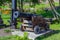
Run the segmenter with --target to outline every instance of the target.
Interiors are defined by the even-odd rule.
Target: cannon
[[[39,16],[35,14],[24,13],[20,13],[19,17],[22,18],[22,23],[20,27],[21,31],[32,31],[37,34],[43,31],[45,31],[49,30],[49,25],[45,19],[43,18],[45,17]]]
[[[35,14],[27,13],[19,12],[17,9],[17,2],[16,1],[18,0],[12,0],[12,11],[11,24],[13,27],[14,25],[16,29],[17,23],[17,18],[18,18],[22,19],[22,23],[20,27],[20,30],[23,31],[30,30],[28,31],[33,31],[37,34],[44,30],[45,32],[45,30],[49,30],[49,25],[45,19],[41,16],[39,16]]]
[[[20,11],[15,11],[13,17],[16,18],[21,18],[22,22],[21,27],[20,25],[20,30],[23,31],[27,31],[25,30],[32,31],[33,31],[37,34],[41,32],[42,31],[43,31],[47,30],[45,31],[49,30],[49,25],[46,20],[45,18],[40,15],[28,13],[18,12]],[[14,21],[14,22],[16,26],[16,21]]]

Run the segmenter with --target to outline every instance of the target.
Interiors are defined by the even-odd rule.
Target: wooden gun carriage
[[[23,31],[29,30],[27,31],[34,31],[35,33],[39,33],[44,30],[49,30],[49,25],[45,19],[41,16],[39,16],[35,14],[24,13],[20,13],[20,16],[18,17],[22,18],[22,22],[21,29]]]

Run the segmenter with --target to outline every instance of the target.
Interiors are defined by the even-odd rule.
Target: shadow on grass
[[[60,30],[53,30],[52,32],[45,34],[36,38],[35,40],[43,40],[44,38],[48,38],[48,37],[53,35],[56,34],[60,33]]]

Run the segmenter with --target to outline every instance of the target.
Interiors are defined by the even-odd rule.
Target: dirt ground
[[[1,29],[0,30],[0,36],[8,36],[12,34],[10,33],[11,32],[7,33],[3,30],[9,29],[11,28],[3,28]]]

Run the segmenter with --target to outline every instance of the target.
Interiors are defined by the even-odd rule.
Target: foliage
[[[5,3],[8,3],[12,1],[10,0],[0,0],[0,6]]]
[[[47,0],[42,0],[44,2]]]
[[[38,0],[32,0],[33,3],[38,3]]]
[[[10,0],[5,0],[5,2],[9,3],[10,2],[12,1]]]
[[[6,9],[10,7],[3,5],[1,6],[0,6],[2,9]]]
[[[14,40],[30,40],[28,39],[28,35],[25,31],[24,36],[16,36],[16,39]]]
[[[0,0],[0,7],[4,2],[4,0]]]
[[[30,2],[32,0],[24,0],[24,2]]]
[[[17,28],[20,29],[22,23],[21,22],[17,22],[18,24],[17,23]]]

